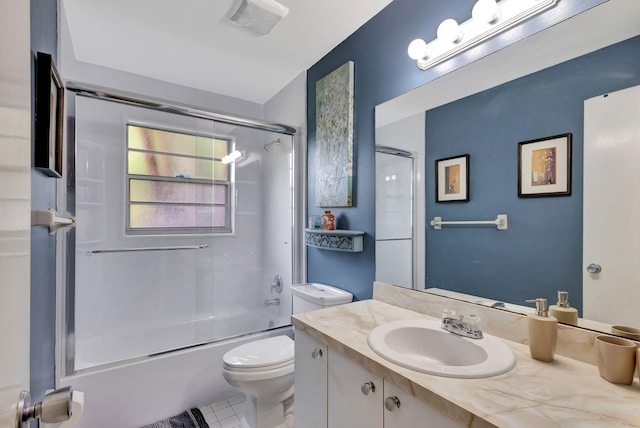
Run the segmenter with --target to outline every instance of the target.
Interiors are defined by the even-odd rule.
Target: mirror
[[[426,194],[426,202],[418,207],[415,219],[429,221],[438,215],[447,220],[493,220],[497,214],[509,213],[509,230],[503,232],[484,226],[467,226],[438,230],[429,225],[414,228],[426,232],[426,257],[414,256],[418,263],[426,258],[426,285],[413,287],[489,305],[505,301],[505,308],[525,312],[524,299],[542,297],[555,304],[557,290],[569,290],[571,303],[590,319],[580,319],[580,325],[609,333],[617,320],[583,307],[582,213],[583,133],[583,100],[640,83],[637,60],[627,61],[636,57],[640,40],[632,38],[640,34],[640,5],[636,2],[609,1],[381,105],[376,108],[376,145],[389,145],[385,135],[407,128],[414,129],[412,140],[421,142],[421,149],[394,146],[424,157],[425,172],[415,195]],[[565,133],[573,133],[572,196],[519,198],[517,193],[518,143]],[[468,203],[435,203],[434,160],[470,153],[471,199]],[[588,94],[572,107],[575,111],[558,111],[557,99],[564,88],[576,82],[589,89]],[[528,97],[546,93],[546,100],[533,109]],[[615,35],[602,27],[601,22],[616,22]],[[553,82],[538,80],[528,85],[527,78],[541,79],[549,75],[557,77]],[[603,75],[609,83],[595,82],[593,77]],[[425,239],[425,233],[417,233],[418,246]],[[606,72],[609,61],[619,63]],[[571,116],[571,123],[563,122],[565,116]],[[489,146],[499,139],[501,146]],[[518,100],[525,102],[516,108]],[[585,168],[585,183],[589,173]],[[632,325],[640,326],[640,319]]]

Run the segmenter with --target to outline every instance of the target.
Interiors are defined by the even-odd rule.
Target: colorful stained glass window
[[[165,233],[169,228],[181,232],[231,232],[231,166],[222,163],[221,159],[232,150],[231,140],[222,138],[194,135],[185,133],[145,127],[129,124],[127,128],[128,218],[128,230],[135,232],[144,231]]]

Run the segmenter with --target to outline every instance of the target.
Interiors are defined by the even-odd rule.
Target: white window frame
[[[235,138],[228,136],[209,134],[139,123],[130,121],[125,124],[125,189],[125,235],[184,235],[234,235],[235,221],[235,162],[228,163],[227,180],[204,179],[181,177],[171,177],[133,174],[129,173],[129,152],[163,154],[171,156],[218,161],[222,158],[183,155],[149,150],[129,149],[129,136],[128,127],[132,126],[193,136],[223,140],[227,140],[227,154],[235,149]],[[130,180],[162,181],[163,182],[218,185],[226,186],[226,223],[224,227],[152,227],[147,228],[131,227],[130,222],[130,208],[132,204],[130,193]],[[202,206],[221,206],[218,204],[206,204],[188,203],[175,205]],[[135,203],[133,204],[150,205],[168,205],[165,203],[153,202]]]

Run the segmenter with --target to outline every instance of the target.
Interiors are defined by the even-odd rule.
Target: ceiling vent
[[[289,9],[281,4],[274,0],[237,0],[232,9],[229,18],[237,25],[248,29],[256,33],[263,35],[268,34],[278,23],[283,18],[288,14]]]

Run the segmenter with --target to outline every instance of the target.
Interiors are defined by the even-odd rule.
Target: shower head
[[[277,144],[275,145],[280,145],[280,140],[279,138],[271,142],[264,145],[264,149],[267,151],[269,151],[272,145]]]

